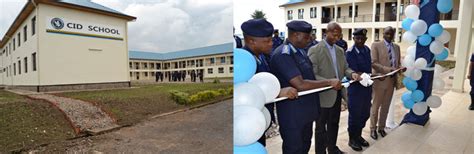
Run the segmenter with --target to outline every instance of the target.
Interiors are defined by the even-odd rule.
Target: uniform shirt
[[[272,51],[273,51],[284,42],[283,41],[280,37],[273,37],[272,40],[273,44],[272,47]]]
[[[337,41],[336,42],[335,44],[342,48],[343,48],[344,51],[347,51],[348,47],[348,46],[346,41],[342,39],[341,39]]]
[[[251,50],[251,49],[246,46],[245,46],[242,48],[250,52],[250,54],[252,54],[256,59],[257,64],[257,68],[256,73],[263,72],[270,72],[270,68],[265,55],[261,54],[257,56],[255,55],[254,54]]]
[[[296,48],[288,42],[284,42],[283,45],[279,46],[275,51],[271,58],[270,65],[271,71],[278,79],[280,83],[281,87],[287,87],[291,86],[289,81],[294,78],[301,75],[303,79],[312,80],[316,80],[313,71],[312,64],[304,49],[298,49]],[[319,115],[319,111],[320,105],[319,100],[319,96],[317,93],[305,95],[292,100],[285,100],[281,102],[277,103],[277,111],[278,117],[282,127],[289,127],[285,125],[288,125],[306,123],[309,121],[317,120],[316,119]]]
[[[353,71],[357,72],[370,73],[372,72],[371,63],[371,58],[370,51],[369,47],[365,46],[361,48],[359,48],[354,45],[346,52],[346,60],[348,64],[348,67],[352,69]]]
[[[318,44],[319,42],[315,40],[312,40],[309,44],[305,49],[307,51],[309,51],[310,48]]]

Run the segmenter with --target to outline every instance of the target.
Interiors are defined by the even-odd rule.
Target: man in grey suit
[[[345,76],[351,79],[360,80],[360,76],[348,67],[343,49],[334,44],[340,39],[342,29],[337,23],[333,22],[327,25],[326,38],[314,47],[310,48],[308,54],[313,66],[313,71],[317,80],[322,80],[336,78],[334,79],[342,80]],[[342,90],[330,90],[319,93],[320,97],[321,112],[316,124],[316,153],[326,153],[326,149],[328,153],[344,153],[336,146],[339,124],[340,114],[341,108]]]

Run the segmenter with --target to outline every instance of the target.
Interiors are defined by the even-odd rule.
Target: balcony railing
[[[339,18],[337,18],[337,22],[342,23],[351,23],[352,21],[352,17],[350,16],[342,16]]]
[[[372,20],[372,14],[359,14],[359,15],[355,17],[355,22],[371,22]]]

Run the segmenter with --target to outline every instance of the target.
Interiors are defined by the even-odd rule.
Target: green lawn
[[[0,153],[32,147],[43,144],[74,137],[75,135],[73,130],[64,116],[60,111],[53,107],[47,102],[36,100],[32,100],[22,96],[11,93],[6,91],[0,90]]]
[[[176,110],[186,108],[187,106],[176,104],[170,97],[170,90],[176,90],[192,94],[202,91],[216,89],[232,87],[233,83],[220,83],[216,84],[212,83],[191,83],[187,84],[177,83],[169,83],[167,84],[148,85],[140,86],[135,88],[119,90],[88,91],[84,92],[75,92],[61,93],[56,95],[83,100],[95,103],[102,107],[105,110],[113,115],[117,120],[119,125],[130,125],[138,122],[151,116]],[[198,105],[207,102],[200,102],[193,105]]]

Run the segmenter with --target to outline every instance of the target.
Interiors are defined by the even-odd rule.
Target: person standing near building
[[[308,53],[309,58],[312,62],[314,74],[318,80],[331,79],[342,80],[345,76],[354,80],[359,80],[359,75],[348,67],[343,49],[334,44],[340,39],[342,30],[338,23],[332,22],[327,25],[326,38],[318,44],[310,49]],[[321,110],[320,116],[316,122],[316,153],[326,153],[326,149],[331,154],[343,153],[336,145],[337,140],[341,108],[342,94],[344,89],[338,89],[336,90],[330,90],[318,93],[319,95]]]
[[[203,80],[203,71],[200,71],[199,76],[200,81],[202,84]]]
[[[348,45],[346,41],[344,39],[343,41],[343,36],[341,32],[341,35],[339,39],[338,41],[337,39],[336,45],[342,48],[344,50],[342,51],[347,51],[348,47]]]
[[[348,145],[355,151],[361,151],[363,147],[368,147],[369,143],[361,136],[362,130],[365,126],[366,122],[370,116],[370,111],[372,95],[372,86],[366,87],[357,82],[351,84],[348,88],[348,106],[349,116],[348,125],[349,141]],[[367,39],[366,35],[368,30],[364,29],[356,29],[353,33],[354,44],[346,53],[346,60],[348,64],[348,67],[359,74],[365,73],[370,74],[372,73],[370,50],[368,46],[364,45]]]
[[[275,29],[273,33],[272,44],[273,42],[271,52],[272,52],[279,46],[283,43],[283,41],[280,37],[279,34],[279,30],[277,29]],[[269,53],[268,55],[270,55]]]
[[[373,103],[371,108],[370,123],[371,137],[376,140],[378,137],[377,131],[382,137],[386,136],[385,128],[388,111],[390,106],[397,78],[395,74],[394,76],[387,77],[383,80],[375,80],[373,86],[373,90],[374,98]],[[371,47],[371,53],[373,73],[376,74],[385,74],[393,71],[400,67],[400,47],[392,42],[394,38],[395,30],[391,26],[385,28],[383,34],[384,40],[379,42],[374,42]]]
[[[308,50],[312,47],[318,44],[319,43],[316,39],[316,35],[317,34],[313,33],[311,35],[311,41],[307,47],[306,46],[306,50]]]
[[[233,29],[233,35],[235,43],[235,48],[242,48],[242,41],[240,37],[236,35],[235,34],[235,26]]]
[[[158,74],[161,72],[155,72],[155,82],[158,82],[159,80],[160,75]]]
[[[331,86],[336,90],[340,90],[342,88],[340,80],[334,79],[316,80],[313,71],[313,66],[307,54],[306,48],[310,41],[310,34],[312,25],[304,21],[294,20],[286,24],[288,28],[288,37],[286,41],[275,50],[271,58],[270,65],[271,71],[279,80],[281,87],[295,87],[298,91],[302,91],[324,87]],[[277,115],[280,126],[281,137],[283,140],[282,149],[284,154],[301,154],[309,152],[311,144],[313,122],[320,116],[319,93],[313,93],[307,95],[301,96],[293,100],[285,100],[277,103]]]
[[[263,72],[270,72],[270,67],[265,57],[272,52],[272,46],[273,42],[272,39],[273,25],[269,22],[264,19],[252,19],[243,23],[241,27],[244,34],[244,39],[245,45],[243,48],[251,53],[255,57],[257,64],[257,68],[256,73]],[[286,87],[281,89],[278,97],[287,97],[291,99],[296,98],[298,94],[296,89],[292,87]],[[272,122],[275,122],[274,109],[274,103],[269,103],[264,106],[269,110]],[[266,144],[265,132],[258,141],[258,142],[265,146]]]
[[[468,76],[467,77],[470,81],[471,90],[470,93],[471,101],[471,105],[467,108],[470,110],[474,110],[474,87],[473,89],[474,85],[474,80],[472,79],[474,71],[473,72],[474,66],[473,67],[474,63],[474,54],[472,54],[470,59],[469,68]]]

